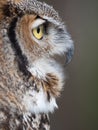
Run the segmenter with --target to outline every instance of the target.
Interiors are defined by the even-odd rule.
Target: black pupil
[[[39,35],[40,31],[40,27],[37,28],[37,32]]]

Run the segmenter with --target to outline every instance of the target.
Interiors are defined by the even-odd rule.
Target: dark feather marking
[[[47,91],[47,96],[49,103],[51,98],[49,91]]]
[[[3,11],[4,15],[10,17],[11,15],[9,8],[9,5],[8,4],[3,6]]]
[[[17,21],[18,21],[18,18],[14,18],[11,23],[9,27],[8,34],[9,38],[11,42],[11,45],[15,53],[16,57],[16,58],[18,61],[19,68],[22,73],[23,71],[23,74],[29,77],[31,76],[31,73],[27,70],[26,66],[28,65],[27,57],[23,54],[22,53],[21,49],[16,38],[15,30]]]
[[[41,119],[39,126],[39,130],[46,130],[46,128],[44,126],[45,124],[49,125],[50,123],[48,118],[47,115],[43,115],[42,114]]]
[[[3,12],[3,14],[8,17],[13,17],[17,16],[21,17],[25,14],[18,8],[16,7],[12,8],[14,7],[9,3],[5,4],[2,8]]]

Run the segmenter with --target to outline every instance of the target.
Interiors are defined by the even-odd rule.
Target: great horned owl
[[[50,129],[48,113],[54,111],[54,109],[58,107],[56,103],[56,99],[60,94],[64,81],[63,67],[55,60],[54,55],[59,56],[66,55],[66,63],[70,62],[72,57],[74,48],[73,43],[70,36],[67,32],[65,27],[61,19],[56,11],[50,6],[45,3],[42,3],[36,0],[0,0],[0,130],[48,130]]]

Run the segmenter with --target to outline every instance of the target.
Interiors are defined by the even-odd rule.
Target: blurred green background
[[[66,70],[68,79],[67,78],[66,84],[64,88],[64,92],[62,94],[61,98],[58,100],[59,108],[52,116],[51,114],[51,130],[98,130],[98,100],[97,102],[98,96],[98,45],[98,0],[40,0],[46,2],[54,6],[54,7],[59,13],[62,18],[65,22],[68,30],[72,36],[73,39],[75,43],[75,54],[72,62],[67,66]]]

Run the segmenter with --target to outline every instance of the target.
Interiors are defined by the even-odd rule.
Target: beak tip
[[[74,45],[72,48],[68,49],[68,51],[66,53],[66,64],[69,64],[71,61],[74,54]]]

